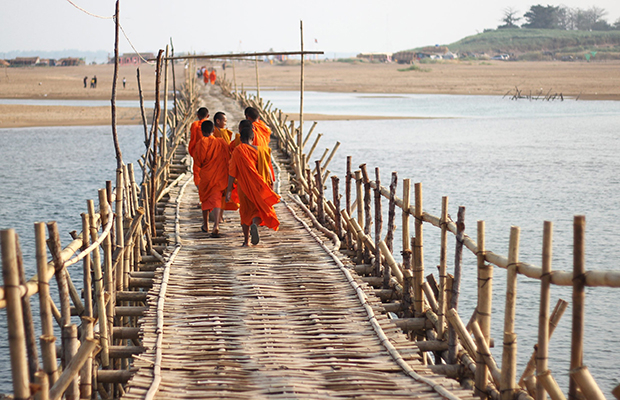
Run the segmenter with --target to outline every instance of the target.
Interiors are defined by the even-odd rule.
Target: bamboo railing
[[[302,142],[298,140],[304,133],[292,122],[288,123],[282,111],[258,97],[242,91],[231,92],[243,105],[257,107],[275,135],[280,149],[289,157],[292,189],[302,207],[312,213],[311,220],[322,231],[329,229],[330,235],[336,236],[341,253],[348,255],[365,281],[376,287],[376,293],[384,302],[386,312],[397,314],[396,324],[406,331],[422,352],[434,354],[435,365],[428,365],[433,371],[455,377],[469,384],[481,398],[503,399],[528,398],[544,399],[547,392],[553,400],[565,398],[547,366],[548,344],[554,330],[568,305],[567,301],[559,300],[553,312],[549,313],[549,294],[551,285],[573,287],[573,310],[569,398],[601,399],[605,398],[583,363],[584,287],[620,287],[620,273],[609,271],[586,271],[584,267],[585,216],[574,217],[574,271],[551,270],[552,222],[544,222],[543,267],[519,260],[519,227],[512,227],[508,257],[485,248],[485,221],[477,221],[477,238],[470,238],[464,231],[464,207],[459,208],[459,219],[455,223],[448,215],[448,197],[443,197],[441,217],[423,211],[421,183],[415,184],[412,206],[409,178],[402,181],[402,199],[396,196],[397,174],[393,173],[390,188],[380,185],[378,167],[375,171],[375,179],[371,180],[364,163],[354,172],[351,157],[347,157],[344,195],[339,192],[339,177],[332,176],[332,199],[328,199],[324,189],[330,172],[327,168],[340,144],[335,145],[329,157],[325,159],[329,149],[311,166],[310,159],[322,135],[318,133],[307,154],[302,151],[310,141],[316,122]],[[517,379],[517,356],[514,324],[517,295],[517,274],[542,281],[537,349],[519,379]],[[494,266],[507,270],[506,306],[501,370],[490,352],[491,342],[490,332]],[[458,297],[460,281],[460,253],[465,247],[477,258],[478,278],[476,310],[465,324],[458,313]],[[428,225],[441,229],[439,283],[432,274],[424,277],[423,228]],[[402,262],[396,262],[392,245],[396,207],[402,214]],[[455,275],[447,274],[447,233],[452,233],[456,240]],[[383,219],[380,197],[389,201],[387,237],[380,236]],[[412,217],[415,230],[413,237],[408,234]],[[620,400],[620,385],[612,392]],[[222,87],[230,91],[231,84],[223,82]],[[343,209],[340,203],[342,195],[346,200]],[[373,192],[375,197],[373,213],[371,198]],[[375,223],[374,236],[369,230]]]
[[[173,87],[175,103],[171,112],[167,111],[169,69],[175,68],[171,60],[164,63],[161,50],[157,61],[155,108],[150,130],[143,117],[145,136],[145,152],[139,161],[143,180],[137,184],[133,164],[122,165],[116,170],[116,186],[112,189],[112,181],[106,182],[106,188],[98,191],[99,210],[95,210],[94,201],[88,199],[82,219],[82,231],[63,249],[55,222],[35,224],[37,274],[26,282],[18,237],[13,229],[1,230],[4,287],[0,288],[0,308],[6,308],[7,314],[14,398],[68,399],[119,398],[124,392],[124,385],[131,376],[131,359],[144,351],[138,332],[138,319],[146,309],[146,295],[153,282],[155,268],[162,264],[164,245],[169,241],[162,229],[164,217],[162,203],[170,189],[191,176],[189,169],[190,161],[183,146],[188,140],[189,125],[193,120],[197,101],[195,75],[187,74],[181,88]],[[37,347],[29,301],[38,293],[42,333]],[[82,298],[66,267],[79,262],[83,264]],[[51,298],[49,284],[53,276],[57,281],[60,304]],[[160,110],[159,91],[163,75],[164,111]],[[56,332],[61,333],[61,341],[57,340]],[[138,68],[137,77],[140,88],[140,72]],[[144,117],[142,95],[140,89],[141,104]],[[52,256],[48,261],[47,248]]]

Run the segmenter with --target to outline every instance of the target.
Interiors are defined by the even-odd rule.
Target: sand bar
[[[420,65],[421,71],[398,71],[408,66],[392,64],[309,62],[305,69],[305,90],[310,91],[397,94],[402,93],[495,95],[502,96],[518,87],[523,94],[560,93],[567,97],[577,97],[581,100],[620,100],[620,62],[543,62],[460,61]],[[0,68],[0,98],[109,100],[111,96],[113,65],[91,65],[76,67]],[[26,106],[22,105],[0,105],[0,127],[68,125],[98,125],[110,123],[109,107]],[[300,65],[273,65],[259,62],[259,71],[261,90],[300,90]],[[119,83],[117,94],[118,100],[135,100],[139,98],[135,66],[122,66],[119,72],[119,80],[125,77],[127,81],[126,89]],[[252,62],[235,63],[237,89],[255,90],[256,85],[255,68]],[[143,64],[140,68],[146,105],[150,109],[154,98],[154,66]],[[138,109],[119,109],[118,124],[142,124]],[[309,120],[383,119],[387,117],[342,115],[306,115]],[[217,72],[232,81],[233,75],[231,65],[223,72],[220,63],[207,65],[217,67]],[[97,89],[83,88],[83,78],[97,76]],[[175,74],[179,86],[184,80],[184,64],[176,63]]]

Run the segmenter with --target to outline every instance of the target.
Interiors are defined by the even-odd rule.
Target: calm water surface
[[[380,167],[382,184],[388,186],[392,170],[400,177],[423,183],[425,211],[440,216],[441,196],[450,196],[450,214],[456,219],[457,206],[466,206],[466,233],[476,238],[476,220],[486,220],[487,249],[502,254],[507,254],[510,226],[521,226],[520,260],[540,265],[543,220],[554,221],[554,269],[572,269],[572,221],[574,215],[585,214],[587,219],[587,269],[619,270],[620,248],[614,239],[612,224],[620,218],[620,134],[620,102],[583,101],[546,102],[512,101],[498,97],[475,96],[349,94],[307,92],[304,100],[306,112],[327,114],[432,117],[439,119],[360,121],[320,121],[315,131],[325,134],[313,158],[340,141],[341,147],[328,169],[341,178],[341,191],[347,155],[353,156],[353,167],[366,162],[373,177],[375,167]],[[96,199],[96,190],[112,177],[115,165],[109,127],[0,129],[0,228],[14,227],[20,234],[31,276],[34,270],[32,222],[58,220],[64,245],[69,242],[68,231],[79,230],[86,199]],[[620,382],[620,321],[616,311],[607,304],[620,303],[620,290],[597,288],[587,290],[586,345],[584,360],[606,394]],[[517,328],[520,372],[531,353],[536,337],[540,282],[520,277],[518,285]],[[551,340],[550,368],[563,388],[567,387],[568,361],[570,357],[570,306]],[[492,334],[498,347],[492,351],[500,363],[505,287],[505,270],[495,269]],[[468,320],[475,306],[476,258],[466,250],[459,311],[463,319]],[[125,160],[136,160],[142,150],[142,130],[138,127],[121,127],[121,137]],[[425,263],[427,271],[435,272],[439,261],[439,230],[425,224]],[[0,319],[0,392],[11,391],[5,321]],[[299,112],[298,93],[265,91],[260,94],[286,112]],[[553,287],[552,304],[559,298],[571,301],[570,289]],[[449,249],[449,268],[453,268],[454,244],[452,240]],[[85,171],[83,160],[87,160],[92,167]],[[400,241],[396,239],[396,255],[400,250]],[[80,266],[71,275],[78,277]]]

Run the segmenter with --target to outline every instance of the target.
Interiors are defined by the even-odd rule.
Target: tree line
[[[574,8],[563,6],[554,6],[550,5],[544,6],[539,4],[531,6],[529,10],[520,17],[518,11],[511,7],[504,9],[503,12],[502,25],[498,26],[498,29],[513,29],[517,28],[536,29],[553,29],[568,30],[597,31],[620,30],[620,17],[611,25],[605,18],[608,13],[605,9],[596,6],[592,6],[588,9]],[[522,20],[526,21],[520,25],[519,24]]]

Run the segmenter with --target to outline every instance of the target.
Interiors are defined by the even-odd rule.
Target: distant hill
[[[529,60],[562,59],[583,59],[586,53],[590,53],[593,60],[620,59],[620,31],[575,31],[544,29],[500,29],[486,31],[476,35],[466,37],[456,42],[447,45],[450,51],[461,54],[473,54],[477,55],[484,54],[491,56],[498,54],[510,54],[513,58]]]

